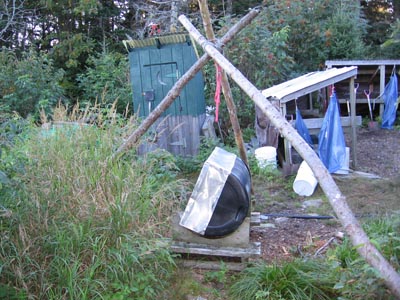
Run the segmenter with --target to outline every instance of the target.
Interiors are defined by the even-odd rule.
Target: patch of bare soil
[[[323,255],[328,247],[340,241],[340,233],[344,231],[336,218],[326,219],[319,218],[329,216],[334,217],[334,213],[319,186],[311,197],[302,197],[292,193],[282,195],[279,187],[260,182],[255,182],[255,209],[265,216],[261,221],[261,225],[252,227],[251,234],[251,240],[260,242],[262,249],[262,259],[271,263],[277,263],[283,260],[291,259],[296,256],[311,255]],[[400,131],[379,129],[374,131],[368,129],[360,128],[357,133],[357,170],[353,170],[347,175],[335,175],[334,178],[342,192],[346,197],[353,212],[362,222],[364,218],[371,217],[387,213],[400,212],[400,205],[398,198],[400,191]],[[313,203],[323,202],[320,207],[304,207],[305,201],[309,200]],[[304,219],[303,216],[312,213],[316,214],[315,218]],[[374,178],[365,176],[369,174],[378,175]],[[352,144],[347,140],[348,145]]]

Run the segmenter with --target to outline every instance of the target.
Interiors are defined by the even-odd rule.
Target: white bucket
[[[256,149],[255,152],[255,156],[257,160],[258,166],[262,169],[268,168],[275,169],[277,168],[277,162],[276,155],[277,157],[276,147],[266,146],[265,147],[261,147]]]
[[[344,162],[341,167],[338,171],[334,172],[334,174],[347,174],[349,173],[349,169],[350,153],[350,148],[348,147],[346,147],[346,157]]]
[[[306,162],[307,161],[303,161],[300,165],[295,179],[293,183],[293,188],[296,193],[301,196],[311,196],[313,193],[316,187],[318,182],[314,175],[314,173]]]

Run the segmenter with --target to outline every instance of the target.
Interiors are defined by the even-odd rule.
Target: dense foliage
[[[124,136],[135,124],[134,120],[126,121],[111,110],[106,115],[101,126],[84,126],[74,122],[45,129],[18,119],[1,128],[0,187],[1,202],[0,213],[0,299],[155,299],[164,299],[167,283],[175,268],[175,263],[166,243],[160,238],[168,229],[168,220],[179,203],[181,193],[185,193],[185,183],[176,179],[177,170],[172,155],[162,151],[153,153],[141,158],[129,155],[123,160],[111,163],[109,155]],[[81,119],[96,109],[84,110],[72,120]],[[53,114],[62,117],[67,110],[60,106]],[[57,121],[69,121],[63,117]]]
[[[132,99],[127,53],[121,41],[147,37],[150,23],[161,23],[161,33],[168,33],[182,30],[176,18],[181,13],[188,15],[198,28],[202,26],[197,1],[164,0],[160,1],[133,0],[123,1],[91,0],[17,0],[0,2],[0,298],[15,299],[166,299],[176,296],[167,288],[177,266],[162,237],[169,229],[169,218],[186,195],[186,182],[177,181],[178,165],[196,173],[214,145],[203,145],[202,154],[193,161],[181,161],[162,151],[138,158],[133,151],[117,162],[110,161],[110,156],[137,124],[129,112]],[[399,23],[400,1],[270,0],[227,1],[209,0],[215,31],[219,37],[251,7],[265,6],[259,16],[225,50],[226,55],[257,87],[264,88],[311,70],[322,69],[325,59],[360,58],[398,58],[400,54]],[[361,299],[380,297],[382,282],[364,262],[360,260],[348,242],[330,254],[328,262],[318,265],[298,261],[282,268],[261,265],[246,271],[231,290],[237,299],[287,299],[290,292],[296,300],[301,296],[325,298],[330,295]],[[375,240],[381,251],[398,267],[399,248],[398,220],[374,224]],[[236,85],[232,85],[239,118],[245,136],[253,126],[254,120],[253,104]],[[213,98],[215,69],[212,63],[204,69],[208,102]],[[36,125],[50,121],[88,121],[86,126],[75,124],[45,129]],[[228,144],[231,137],[228,113],[221,113],[221,128]],[[225,271],[208,276],[225,283]],[[326,273],[315,275],[323,267]],[[356,276],[356,285],[348,284]]]
[[[0,63],[0,97],[2,101],[2,110],[15,111],[24,116],[30,115],[38,116],[41,108],[47,110],[55,106],[60,99],[63,103],[94,102],[110,103],[119,99],[118,110],[123,111],[131,98],[126,54],[122,41],[128,38],[143,38],[149,34],[149,24],[154,23],[161,24],[161,34],[183,30],[176,18],[181,13],[188,15],[198,28],[202,26],[197,1],[80,1],[44,1],[17,0],[1,2]],[[211,0],[209,4],[216,30],[220,36],[239,17],[245,14],[249,7],[264,6],[262,13],[226,50],[226,54],[252,82],[263,88],[305,72],[322,68],[326,59],[398,57],[399,51],[397,35],[398,27],[396,20],[400,10],[398,1],[348,1],[319,0],[310,2],[300,0],[284,1],[267,0],[263,1],[219,1]],[[252,125],[253,107],[240,90],[234,88],[234,93],[240,107],[245,107],[238,113],[243,129]],[[212,99],[213,71],[208,72],[207,87],[210,92],[208,99]],[[222,117],[222,126],[229,136],[229,122]]]

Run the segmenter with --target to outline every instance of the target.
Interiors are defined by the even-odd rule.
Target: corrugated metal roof
[[[139,48],[169,44],[183,43],[186,42],[190,41],[190,37],[186,34],[170,34],[172,35],[156,36],[144,39],[136,40],[124,40],[123,43],[129,52],[132,49]]]
[[[350,66],[352,67],[333,68],[321,71],[312,72],[266,89],[261,92],[267,98],[272,98],[279,100],[283,103],[290,101],[336,83],[337,82],[344,80],[357,75],[357,66]]]

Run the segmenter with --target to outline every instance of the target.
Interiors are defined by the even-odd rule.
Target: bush
[[[41,109],[50,114],[51,109],[61,100],[64,100],[64,93],[61,82],[65,72],[61,69],[56,69],[53,65],[53,61],[44,53],[37,53],[34,51],[27,52],[23,54],[22,58],[18,58],[15,52],[7,50],[3,48],[0,52],[0,97],[8,112],[16,111],[20,116],[25,117],[32,114],[38,121]]]
[[[132,93],[129,78],[129,64],[126,56],[118,53],[103,53],[96,56],[91,56],[88,61],[89,66],[86,71],[78,76],[79,87],[82,91],[82,99],[94,106],[96,103],[102,107],[106,107],[117,101],[116,112],[123,113],[127,106],[131,106],[132,100]]]

